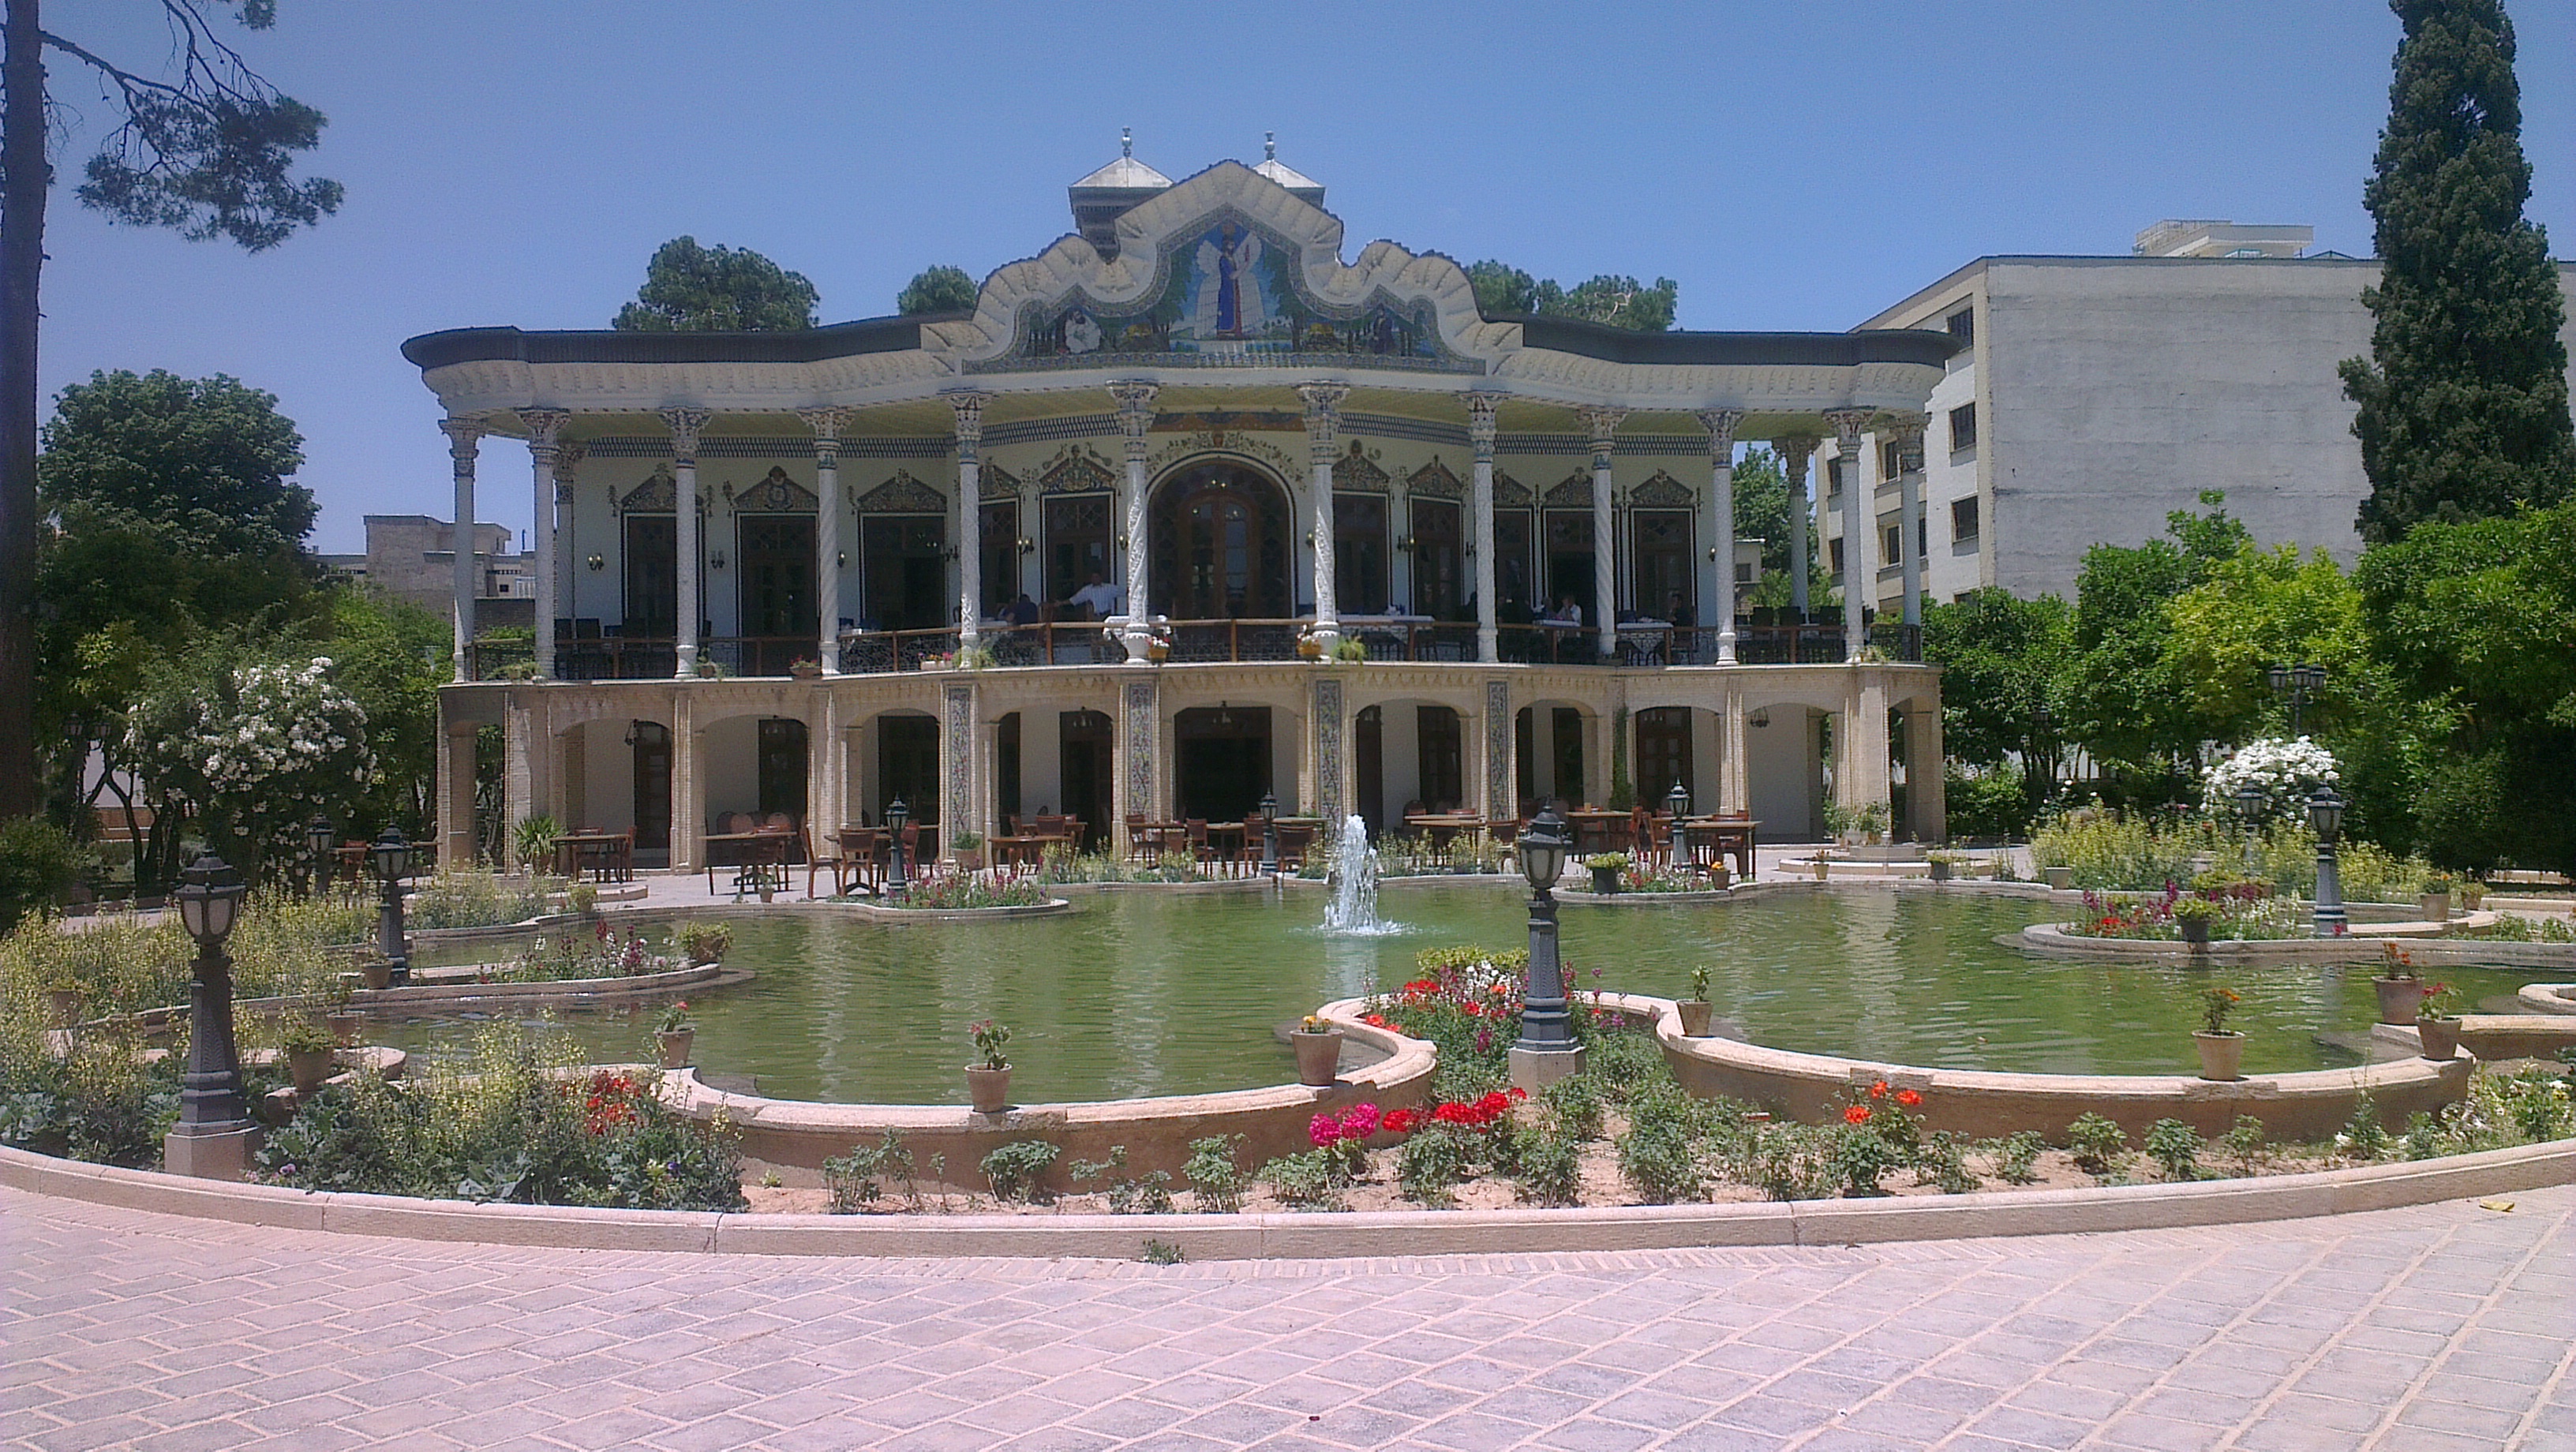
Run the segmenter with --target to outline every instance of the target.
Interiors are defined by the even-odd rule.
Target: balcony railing
[[[1612,656],[1601,656],[1597,632],[1589,627],[1517,625],[1498,630],[1498,653],[1505,663],[1649,668],[1716,664],[1719,652],[1716,628],[1621,624]],[[1299,659],[1298,640],[1311,622],[1300,618],[1169,621],[1169,661],[1180,664],[1282,662]],[[983,626],[978,640],[999,667],[1108,665],[1125,661],[1124,643],[1102,623]],[[669,679],[677,668],[676,642],[670,638],[608,637],[557,641],[556,678],[564,680]],[[1344,636],[1361,641],[1371,661],[1474,663],[1477,627],[1462,622],[1343,621]],[[956,627],[926,630],[845,632],[838,643],[838,669],[845,674],[886,674],[947,665],[954,661],[961,639]],[[1840,624],[1739,626],[1736,659],[1744,665],[1838,664],[1846,657]],[[788,676],[798,661],[817,661],[816,641],[801,637],[712,637],[700,642],[700,660],[724,676]],[[480,640],[468,648],[471,679],[533,678],[533,643],[524,639]],[[1870,642],[1891,662],[1921,661],[1920,626],[1881,622],[1870,627]]]

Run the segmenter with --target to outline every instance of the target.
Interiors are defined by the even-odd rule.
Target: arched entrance
[[[1261,471],[1233,460],[1210,460],[1185,465],[1155,489],[1149,523],[1150,610],[1177,620],[1249,618],[1282,619],[1290,616],[1290,514],[1287,491]]]

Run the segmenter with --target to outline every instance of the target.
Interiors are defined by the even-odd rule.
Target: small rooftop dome
[[[1132,131],[1122,127],[1120,157],[1071,184],[1067,192],[1078,232],[1105,258],[1115,258],[1117,251],[1115,221],[1120,215],[1174,185],[1170,178],[1133,158]]]
[[[1317,207],[1322,207],[1325,193],[1324,186],[1276,160],[1275,132],[1265,132],[1264,161],[1252,169],[1257,174],[1279,185],[1302,200]]]

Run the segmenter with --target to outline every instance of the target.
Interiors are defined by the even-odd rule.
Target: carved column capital
[[[1897,445],[1900,474],[1920,472],[1923,468],[1923,445],[1928,423],[1927,416],[1920,414],[1897,414],[1881,419],[1881,427]]]
[[[1498,408],[1505,395],[1493,392],[1475,391],[1464,395],[1469,414],[1469,432],[1476,459],[1480,461],[1491,460],[1497,435]]]
[[[951,406],[955,419],[955,435],[961,460],[975,458],[980,447],[983,412],[992,396],[981,391],[961,390],[941,395]]]
[[[477,452],[480,440],[490,429],[481,415],[450,415],[439,423],[439,428],[447,435],[452,458],[461,469],[470,469]]]
[[[1770,441],[1774,450],[1782,456],[1786,468],[1794,484],[1804,471],[1822,440],[1815,435],[1791,434],[1777,437]]]
[[[674,458],[677,463],[694,465],[702,431],[711,418],[710,411],[701,409],[673,408],[660,410],[659,414],[671,432]]]
[[[1856,455],[1861,437],[1877,414],[1877,410],[1862,408],[1845,408],[1824,411],[1823,418],[1835,428],[1837,443],[1846,456]]]
[[[573,487],[576,468],[586,455],[586,445],[578,442],[563,442],[556,447],[552,462],[552,476],[560,489],[568,491]]]
[[[1116,405],[1127,456],[1131,461],[1142,462],[1146,452],[1148,432],[1154,417],[1153,405],[1159,393],[1159,385],[1148,381],[1130,380],[1110,383],[1108,389]]]
[[[529,430],[527,442],[533,456],[540,462],[550,463],[558,449],[561,431],[569,423],[571,416],[568,411],[551,409],[523,409],[517,411],[518,420]]]
[[[1297,391],[1304,405],[1304,421],[1308,438],[1311,464],[1326,465],[1333,461],[1338,423],[1338,405],[1349,395],[1349,385],[1330,382],[1299,384]]]
[[[797,416],[818,440],[829,440],[836,445],[852,411],[846,407],[827,406],[797,410]]]
[[[1731,460],[1736,431],[1745,415],[1743,409],[1715,408],[1698,411],[1696,417],[1709,432],[1711,455],[1722,463]]]
[[[1586,428],[1595,455],[1608,453],[1614,446],[1616,432],[1629,411],[1625,408],[1609,406],[1583,406],[1575,410]]]

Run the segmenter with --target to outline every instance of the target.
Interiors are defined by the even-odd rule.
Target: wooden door
[[[811,515],[754,515],[737,517],[737,549],[740,633],[749,639],[742,656],[748,675],[785,675],[792,660],[816,657],[819,622],[816,591],[815,518]]]
[[[658,722],[632,721],[629,736],[633,751],[632,776],[632,812],[637,850],[668,851],[672,813],[672,746],[670,730]]]
[[[1635,717],[1637,771],[1633,782],[1638,799],[1651,810],[1659,810],[1676,781],[1695,797],[1695,785],[1692,772],[1692,726],[1690,709],[1683,707],[1666,707],[1639,711]]]
[[[757,765],[758,773],[757,791],[758,811],[764,816],[784,811],[802,825],[806,820],[808,776],[808,733],[805,721],[792,718],[762,718],[758,723]]]
[[[1385,820],[1383,766],[1383,720],[1381,707],[1370,706],[1357,713],[1353,728],[1353,770],[1355,778],[1356,811],[1363,819],[1372,837],[1379,833]],[[1338,824],[1327,824],[1328,831],[1337,839]]]
[[[931,715],[891,714],[879,718],[879,810],[899,799],[905,803],[911,822],[927,825],[938,822],[940,812],[938,723]]]
[[[1103,713],[1088,710],[1064,712],[1059,717],[1060,749],[1059,769],[1064,813],[1081,819],[1085,826],[1085,850],[1097,850],[1106,840],[1113,803],[1111,719]]]

